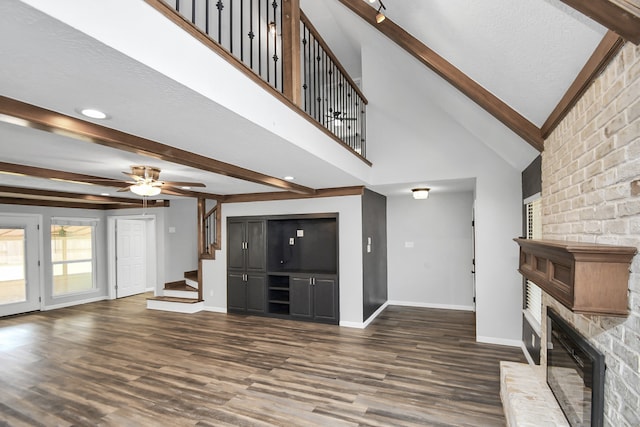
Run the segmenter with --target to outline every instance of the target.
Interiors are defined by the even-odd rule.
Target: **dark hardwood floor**
[[[475,343],[473,313],[418,308],[390,307],[365,330],[258,317],[205,313],[189,315],[145,310],[145,295],[51,311],[0,319],[0,426],[69,426],[73,425],[152,426],[499,426],[505,425],[499,394],[499,360],[525,361],[519,349]]]

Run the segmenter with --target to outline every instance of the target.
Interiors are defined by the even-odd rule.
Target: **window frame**
[[[96,246],[97,234],[97,227],[99,222],[99,218],[74,218],[52,217],[50,225],[50,244],[51,286],[51,296],[53,299],[60,298],[65,298],[70,296],[93,293],[98,289],[97,276],[97,250]],[[91,258],[78,260],[64,261],[53,261],[53,226],[91,226]],[[91,288],[75,291],[71,291],[60,293],[55,293],[54,276],[54,270],[57,265],[84,263],[91,261]]]

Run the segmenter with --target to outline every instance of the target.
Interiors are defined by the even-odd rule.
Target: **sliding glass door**
[[[0,216],[0,316],[21,313],[40,309],[40,289],[38,260],[39,256],[39,234],[38,230],[39,218],[31,216]]]

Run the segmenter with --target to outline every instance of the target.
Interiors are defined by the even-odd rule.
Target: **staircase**
[[[184,280],[166,283],[163,290],[163,295],[147,298],[147,308],[151,309],[184,313],[194,313],[200,311],[204,308],[204,302],[199,298],[198,287],[199,289],[198,276],[198,270],[185,272],[184,276]]]

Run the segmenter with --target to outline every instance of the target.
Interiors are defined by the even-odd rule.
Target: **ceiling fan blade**
[[[117,192],[125,192],[130,191],[130,187],[132,186],[128,186],[117,190]]]
[[[186,182],[168,181],[164,181],[164,184],[169,186],[184,187],[206,187],[206,185],[202,183],[194,182]]]
[[[126,172],[121,172],[125,175],[131,178],[135,181],[137,182],[139,181],[143,181],[144,179],[144,178],[138,175],[136,175],[132,173]]]

